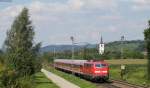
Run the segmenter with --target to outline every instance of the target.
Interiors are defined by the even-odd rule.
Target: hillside
[[[41,52],[53,52],[55,48],[56,53],[57,52],[70,51],[72,49],[72,45],[48,45],[50,46],[43,47],[41,48]],[[77,50],[79,50],[85,47],[85,45],[74,45],[75,52]],[[95,44],[91,44],[86,47],[88,48],[94,48],[97,46]]]
[[[105,44],[105,50],[108,51],[120,51],[121,47],[123,47],[125,49],[131,50],[132,51],[137,50],[135,51],[140,51],[141,52],[145,50],[144,41],[142,40],[133,40],[131,41],[124,41],[123,44],[119,41],[110,42]],[[72,45],[51,45],[41,48],[41,52],[53,52],[55,48],[56,53],[57,52],[62,52],[67,50],[71,50],[72,49]],[[75,50],[79,50],[83,48],[85,46],[83,45],[75,45],[74,48],[75,46]],[[97,44],[91,44],[86,47],[88,48],[96,48],[97,46]]]
[[[108,51],[120,51],[121,48],[126,49],[131,51],[135,51],[133,50],[138,51],[145,51],[145,46],[144,41],[140,40],[134,40],[130,41],[124,41],[122,44],[120,41],[116,41],[108,43],[105,45],[105,50]]]

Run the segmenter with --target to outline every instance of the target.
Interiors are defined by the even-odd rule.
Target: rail
[[[130,82],[120,80],[110,79],[112,81],[112,85],[115,85],[120,84],[126,86],[130,88],[150,88],[150,87],[145,85],[144,87],[144,85],[140,85],[129,83]]]

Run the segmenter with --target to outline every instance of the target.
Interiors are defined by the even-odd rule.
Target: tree
[[[36,71],[37,66],[39,66],[39,62],[38,64],[36,63],[40,61],[37,60],[37,56],[39,52],[40,46],[41,45],[40,43],[35,45],[34,42],[34,35],[35,35],[31,20],[29,18],[28,11],[27,7],[26,9],[25,7],[19,15],[14,21],[12,25],[10,30],[7,33],[7,37],[5,41],[6,49],[6,51],[8,55],[7,64],[13,69],[20,75],[31,75],[35,73]]]
[[[150,81],[150,22],[149,20],[148,25],[149,26],[144,32],[144,33],[146,44],[147,51],[148,65],[147,64],[148,68],[148,70],[147,68],[148,72],[148,78]]]
[[[1,49],[0,52],[0,63],[3,63],[4,62],[3,57],[3,53]]]

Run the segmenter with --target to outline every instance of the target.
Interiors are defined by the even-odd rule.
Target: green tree
[[[54,58],[55,58],[53,53],[49,52],[45,52],[44,54],[43,52],[42,58],[43,62],[49,62],[47,63],[53,62]]]
[[[147,67],[148,65],[148,78],[150,81],[150,20],[148,23],[149,25],[147,26],[149,26],[144,32],[145,39],[146,43],[147,53],[148,63]]]
[[[2,50],[0,50],[0,63],[4,63],[4,62],[3,55],[4,57]]]
[[[10,67],[15,70],[18,74],[23,76],[27,75],[31,75],[35,73],[37,71],[37,67],[38,67],[40,63],[37,62],[39,62],[37,58],[38,58],[37,56],[39,52],[40,46],[41,45],[40,43],[36,45],[34,43],[34,35],[35,35],[31,20],[29,18],[28,11],[27,7],[26,9],[25,7],[19,15],[14,21],[11,27],[11,30],[7,32],[7,37],[5,43],[6,47],[6,51],[8,55],[7,59],[8,57],[7,63],[9,66]]]

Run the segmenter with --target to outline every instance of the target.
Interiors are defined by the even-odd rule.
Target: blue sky
[[[45,46],[51,44],[69,44],[71,43],[70,38],[70,36],[74,36],[76,42],[81,42],[98,43],[100,40],[101,34],[103,37],[105,42],[115,41],[120,40],[120,38],[123,34],[127,40],[143,39],[143,32],[146,27],[147,29],[147,21],[150,20],[150,0],[13,0],[10,2],[0,2],[0,45],[1,47],[6,37],[6,32],[9,30],[14,19],[25,5],[28,9],[29,7],[30,16],[34,26],[36,34],[35,38],[35,42],[42,42],[43,46]]]

